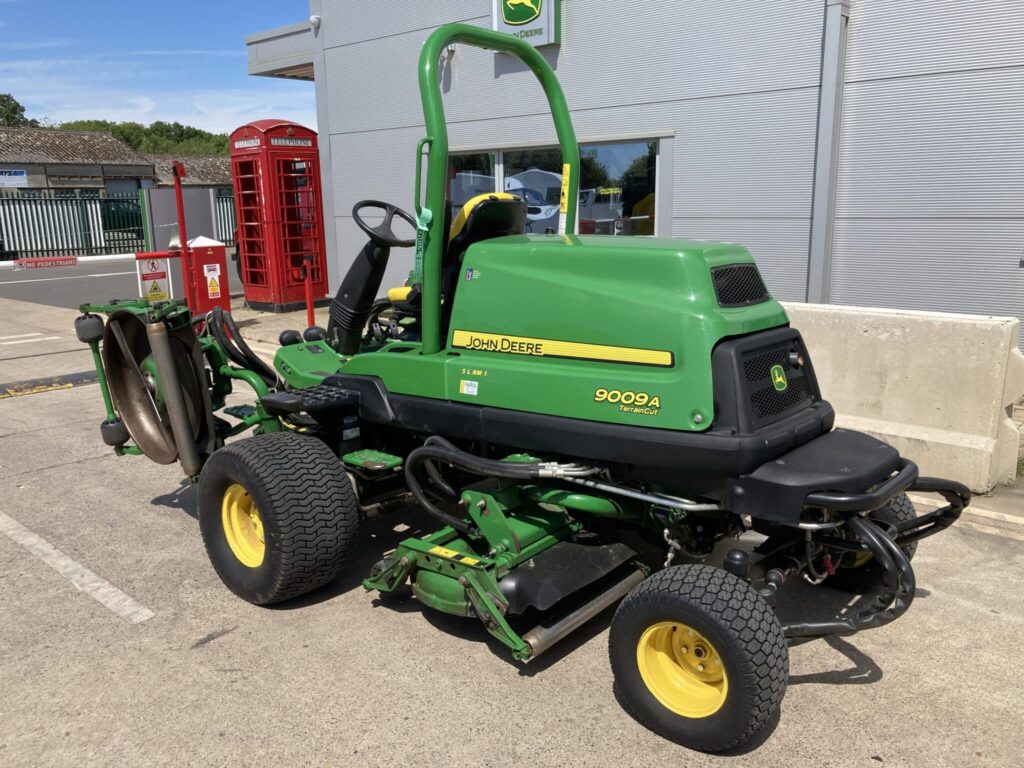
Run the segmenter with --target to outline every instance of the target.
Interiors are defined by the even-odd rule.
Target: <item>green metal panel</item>
[[[469,248],[458,283],[448,342],[442,354],[428,356],[384,351],[357,355],[344,365],[345,373],[379,376],[390,392],[613,423],[701,431],[711,426],[714,412],[710,366],[711,351],[720,339],[786,325],[784,309],[774,300],[739,308],[720,308],[717,303],[709,269],[720,265],[753,262],[746,249],[737,245],[669,239],[592,236],[525,235],[487,240]],[[470,348],[482,338],[493,346],[496,336],[507,351]],[[598,350],[606,359],[587,359],[594,345],[613,348]],[[566,341],[580,357],[562,357]],[[656,363],[636,363],[637,358],[654,358]]]

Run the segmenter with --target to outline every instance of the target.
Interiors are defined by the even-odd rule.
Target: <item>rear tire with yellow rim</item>
[[[356,535],[360,513],[354,491],[336,455],[319,439],[294,433],[273,433],[237,441],[215,451],[202,470],[199,485],[199,524],[211,563],[228,589],[249,602],[261,605],[279,602],[311,591],[339,576]]]
[[[745,581],[720,569],[704,565],[682,565],[659,571],[637,586],[621,603],[610,626],[609,651],[618,697],[635,719],[664,737],[691,748],[712,753],[734,749],[753,739],[775,717],[785,692],[788,676],[788,650],[781,625],[771,607]]]

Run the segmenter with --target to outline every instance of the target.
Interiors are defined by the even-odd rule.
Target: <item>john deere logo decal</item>
[[[540,14],[543,0],[502,0],[501,8],[502,10],[502,17],[505,23],[511,25],[522,25],[534,21]]]
[[[782,392],[788,388],[788,381],[784,370],[781,365],[773,365],[770,370],[771,379],[774,387],[777,391]]]

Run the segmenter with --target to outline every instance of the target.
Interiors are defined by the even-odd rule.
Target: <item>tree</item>
[[[0,93],[0,127],[39,127],[38,120],[26,118],[24,107],[11,94],[5,93]]]
[[[64,130],[99,131],[108,131],[121,141],[142,153],[159,154],[204,155],[227,155],[229,147],[227,134],[216,134],[175,122],[156,121],[148,126],[135,122],[113,122],[104,120],[86,119],[62,123],[59,127]]]

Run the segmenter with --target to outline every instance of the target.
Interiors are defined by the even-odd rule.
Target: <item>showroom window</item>
[[[585,144],[580,146],[581,166],[578,225],[580,234],[654,235],[656,231],[655,211],[658,141],[629,141]],[[449,161],[449,197],[455,212],[474,195],[502,189],[524,198],[528,206],[525,232],[538,233],[557,230],[561,184],[561,152],[556,148],[506,149],[491,153],[452,154]]]

